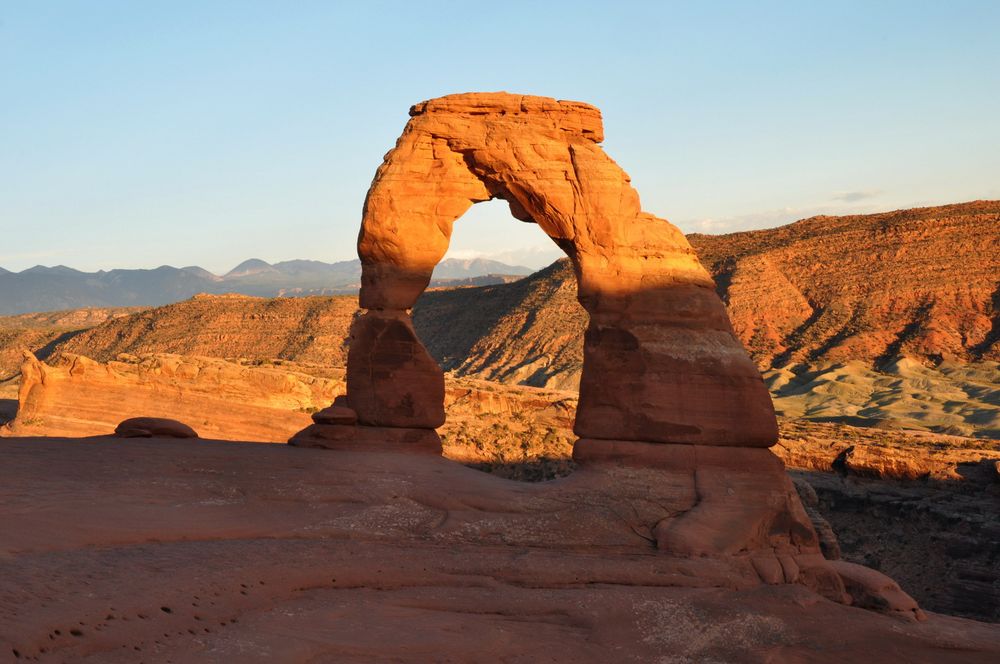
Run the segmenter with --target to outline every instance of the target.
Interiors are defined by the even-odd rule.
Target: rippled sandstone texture
[[[584,365],[575,430],[582,438],[710,445],[770,447],[778,433],[770,400],[758,372],[736,339],[713,283],[682,234],[671,224],[642,211],[627,174],[598,147],[604,133],[599,110],[587,104],[501,93],[452,95],[414,105],[404,132],[379,169],[366,199],[358,248],[363,267],[360,306],[369,311],[354,323],[348,363],[348,399],[364,425],[432,428],[441,425],[442,372],[413,333],[409,311],[429,283],[434,268],[447,251],[453,223],[474,203],[496,198],[507,200],[514,218],[535,223],[571,257],[577,277],[578,298],[590,317],[584,343]]]
[[[689,507],[697,502],[696,487],[661,469],[591,466],[555,483],[531,484],[501,480],[433,456],[373,450],[334,451],[201,440],[103,438],[84,440],[0,439],[5,498],[0,507],[0,662],[373,662],[535,662],[812,662],[987,663],[1000,658],[1000,627],[936,614],[923,621],[907,620],[829,601],[798,584],[759,584],[757,567],[782,576],[810,557],[770,562],[758,555],[689,558],[654,549],[649,540],[664,498]],[[876,576],[870,587],[897,593],[883,577]],[[879,603],[863,586],[857,588],[859,601]]]

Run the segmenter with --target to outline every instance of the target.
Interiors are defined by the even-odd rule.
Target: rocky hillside
[[[587,323],[587,314],[577,302],[575,278],[567,258],[529,277],[510,284],[474,289],[459,289],[424,293],[413,312],[414,325],[420,338],[443,367],[460,375],[472,375],[489,380],[557,389],[577,389],[582,363],[583,332]]]
[[[495,286],[428,290],[414,309],[414,323],[420,337],[446,370],[502,382],[552,388],[577,388],[582,355],[582,335],[587,316],[575,299],[575,281],[567,261],[560,261],[528,278]],[[269,299],[238,295],[201,295],[182,302],[140,311],[73,335],[53,345],[58,351],[85,355],[104,362],[123,354],[168,353],[257,360],[278,359],[340,367],[346,362],[345,342],[358,300],[352,296],[281,298]],[[26,344],[27,350],[38,351],[36,346]]]
[[[357,299],[352,296],[284,298],[269,299],[238,295],[200,295],[182,302],[139,312],[125,318],[116,319],[75,336],[58,346],[59,351],[85,355],[99,361],[111,360],[122,354],[171,353],[185,355],[258,360],[279,359],[341,367],[346,361],[344,343],[351,320],[357,308]]]
[[[711,270],[740,337],[762,369],[856,360],[878,368],[903,355],[926,364],[1000,359],[1000,200],[859,216],[810,218],[779,228],[718,236],[690,235],[703,263]],[[482,287],[427,291],[413,312],[417,332],[444,367],[457,373],[537,386],[570,387],[579,375],[586,315],[576,301],[574,275],[565,259],[523,280]],[[265,300],[233,296],[202,297],[131,316],[66,342],[61,348],[108,359],[118,352],[176,352],[223,356],[268,357],[329,363],[343,361],[339,340],[344,338],[356,300],[352,297]]]
[[[1000,360],[1000,201],[980,202],[862,216],[809,218],[780,228],[718,236],[693,235],[689,238],[716,280],[737,333],[762,369],[804,365],[812,366],[854,360],[882,369],[903,355],[926,364]],[[422,298],[415,313],[416,326],[433,354],[449,369],[493,379],[542,386],[570,387],[579,371],[586,316],[576,302],[574,275],[565,259],[521,282],[473,291],[430,293]]]
[[[877,426],[905,426],[961,435],[1000,436],[1000,343],[1000,202],[973,203],[852,217],[816,217],[774,229],[719,236],[690,236],[703,261],[712,271],[738,334],[765,374],[779,411],[787,416]],[[458,375],[553,389],[575,389],[579,379],[586,314],[576,301],[574,274],[565,259],[525,279],[493,286],[427,291],[414,308],[414,323],[419,336],[442,366]],[[353,296],[269,299],[234,296],[199,296],[191,300],[129,315],[53,344],[54,335],[34,341],[33,351],[45,346],[108,361],[120,354],[167,353],[262,360],[277,359],[342,367],[345,357],[343,344],[357,303]]]
[[[859,216],[815,217],[774,229],[717,236],[689,236],[703,263],[712,271],[739,336],[762,367],[827,360],[863,360],[876,365],[903,355],[928,361],[1000,359],[1000,200],[978,202]]]
[[[66,341],[82,331],[96,326],[110,319],[122,317],[135,312],[137,309],[123,308],[89,308],[75,310],[39,313],[32,313],[0,317],[0,381],[10,378],[18,373],[22,359],[22,350],[30,350],[43,359],[49,355],[56,345]]]

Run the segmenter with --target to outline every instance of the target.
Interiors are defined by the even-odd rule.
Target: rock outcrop
[[[346,400],[336,404],[339,422],[318,421],[289,440],[292,445],[350,450],[373,448],[438,451],[435,429],[444,423],[444,375],[413,331],[410,312],[447,250],[453,223],[474,203],[495,198],[506,199],[515,218],[538,224],[568,255],[575,271],[578,300],[590,316],[586,333],[573,458],[582,469],[569,479],[616,487],[635,515],[631,531],[675,559],[715,559],[727,572],[763,584],[801,584],[837,602],[851,602],[842,580],[822,556],[819,539],[780,460],[765,449],[777,441],[777,423],[764,382],[734,334],[712,280],[681,233],[671,224],[642,211],[627,175],[597,145],[603,137],[599,111],[585,104],[506,94],[465,94],[431,100],[410,108],[411,120],[377,172],[366,199],[358,248],[363,270],[359,304],[365,310],[352,324],[348,355]],[[868,594],[886,594],[882,578],[870,577],[880,585]],[[885,610],[906,606],[895,597]],[[550,499],[563,490],[551,487]]]
[[[163,354],[122,357],[115,361],[101,364],[85,356],[61,354],[54,364],[43,363],[27,353],[22,366],[17,417],[0,431],[0,435],[91,436],[111,433],[122,420],[133,418],[178,419],[196,428],[204,438],[281,442],[310,422],[308,414],[343,390],[342,376],[318,377],[280,367],[247,366],[216,359]]]
[[[41,362],[29,354],[24,361],[19,385],[20,401],[12,400],[9,426],[0,426],[0,436],[93,436],[109,434],[123,420],[154,415],[193,424],[208,439],[284,442],[307,427],[299,443],[324,447],[324,427],[357,424],[355,412],[343,406],[341,397],[334,406],[325,407],[345,386],[343,369],[283,362],[267,363],[240,363],[218,359],[161,353],[139,356],[121,355],[116,361],[100,362],[68,353],[59,355],[52,364]],[[497,384],[473,379],[449,377],[445,384],[444,404],[449,418],[440,433],[449,440],[447,456],[469,463],[490,464],[497,462],[497,455],[512,463],[523,463],[526,457],[546,453],[567,464],[576,394]],[[418,436],[440,452],[442,444],[436,433],[422,428]],[[333,441],[362,436],[369,430],[356,428],[333,433]],[[403,433],[398,429],[385,429],[383,437]],[[7,419],[4,409],[0,423]]]
[[[535,223],[569,255],[576,271],[579,300],[589,314],[576,431],[582,438],[710,445],[768,447],[776,441],[777,431],[770,400],[757,371],[735,337],[713,283],[682,234],[671,224],[642,211],[627,174],[597,146],[604,139],[600,111],[584,103],[498,93],[453,95],[415,105],[403,134],[378,170],[365,203],[358,250],[363,266],[360,306],[368,311],[354,323],[348,367],[348,399],[362,424],[437,427],[442,380],[440,371],[409,329],[409,313],[447,251],[453,223],[474,203],[497,198],[507,201],[515,219]],[[396,375],[405,370],[410,382],[402,395]],[[385,333],[385,343],[368,340]]]

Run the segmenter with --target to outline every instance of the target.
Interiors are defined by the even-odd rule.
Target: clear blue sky
[[[592,102],[605,113],[606,149],[631,175],[647,210],[670,219],[686,231],[716,232],[774,225],[814,214],[880,210],[1000,196],[1000,2],[584,2],[184,2],[0,1],[0,266],[16,271],[39,263],[88,269],[197,264],[221,273],[245,258],[341,260],[352,257],[364,194],[383,155],[395,142],[413,102],[453,92],[503,90]],[[539,229],[510,219],[502,204],[478,205],[457,225],[455,255],[485,254],[537,263],[555,255]]]

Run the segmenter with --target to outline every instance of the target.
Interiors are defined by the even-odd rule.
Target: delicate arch
[[[538,224],[572,259],[578,280],[579,300],[590,315],[575,432],[582,438],[692,444],[765,447],[775,443],[778,431],[770,398],[758,372],[734,334],[712,281],[678,228],[643,211],[629,177],[597,144],[604,138],[599,109],[583,103],[501,93],[449,95],[413,106],[405,130],[378,170],[366,199],[357,249],[363,265],[360,305],[366,311],[354,323],[348,361],[348,402],[362,425],[427,429],[443,424],[443,373],[414,334],[408,312],[428,284],[434,268],[447,251],[453,223],[474,203],[496,198],[506,199],[515,218]]]

